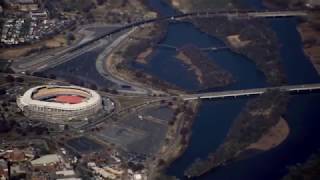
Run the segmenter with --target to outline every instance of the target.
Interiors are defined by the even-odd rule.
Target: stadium
[[[56,123],[66,123],[72,120],[77,120],[86,119],[91,116],[98,112],[102,107],[102,103],[101,96],[93,90],[75,86],[65,86],[49,85],[40,86],[34,87],[28,90],[21,96],[17,98],[17,103],[19,107],[27,117],[29,117],[32,119],[44,119],[51,122]]]

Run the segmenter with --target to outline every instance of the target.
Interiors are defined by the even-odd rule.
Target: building
[[[8,152],[8,160],[11,162],[18,162],[25,161],[26,159],[25,153],[22,151],[18,149],[13,149],[13,150]]]
[[[42,156],[41,157],[32,161],[31,162],[32,168],[35,172],[36,171],[55,172],[57,167],[60,163],[61,161],[61,157],[59,155],[55,154],[50,154]]]
[[[70,120],[84,120],[95,114],[102,109],[102,103],[101,96],[96,92],[92,90],[85,88],[74,86],[67,86],[47,85],[45,86],[38,86],[30,89],[25,92],[24,95],[17,98],[17,103],[19,107],[27,117],[29,117],[32,119],[44,119],[50,122],[55,123],[64,124],[70,122]]]
[[[26,179],[26,177],[29,171],[27,164],[23,163],[25,164],[21,163],[23,164],[14,164],[10,166],[10,179]]]
[[[1,159],[0,160],[0,180],[4,180],[8,179],[8,173],[9,175],[8,170],[8,164],[5,160]]]
[[[55,179],[60,180],[58,179],[62,180],[66,180],[69,179],[67,180],[76,179],[80,179],[75,176],[77,176],[74,170],[62,170],[60,171],[56,171],[56,173],[55,173],[57,178]]]
[[[48,15],[47,11],[33,11],[29,13],[31,14],[30,15],[31,19],[36,20],[41,20],[48,19]]]
[[[35,11],[39,9],[39,5],[37,1],[35,0],[6,0],[5,4],[6,3],[10,8],[17,10],[26,12],[31,11]]]

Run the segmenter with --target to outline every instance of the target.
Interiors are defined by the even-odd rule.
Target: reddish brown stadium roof
[[[75,96],[61,95],[62,96],[57,96],[55,99],[55,101],[61,103],[76,104],[81,103],[83,101],[84,97],[79,96]]]

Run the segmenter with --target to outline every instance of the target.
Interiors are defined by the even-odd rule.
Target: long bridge
[[[278,90],[288,92],[298,92],[307,91],[320,90],[320,83],[314,83],[316,84],[312,84],[292,85],[282,86],[267,88],[256,88],[252,89],[236,90],[223,91],[211,92],[195,94],[186,95],[182,95],[181,98],[186,101],[190,100],[205,99],[213,99],[231,97],[251,96],[252,95],[260,95],[270,90]]]
[[[218,16],[234,17],[243,18],[265,18],[284,17],[302,16],[306,16],[309,14],[305,11],[264,11],[249,11],[233,10],[235,11],[223,12],[207,12],[207,14],[204,13],[200,13],[201,15]]]

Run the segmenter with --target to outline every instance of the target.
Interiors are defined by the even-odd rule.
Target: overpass
[[[259,95],[264,93],[269,90],[278,90],[288,92],[298,92],[305,91],[320,90],[320,83],[314,83],[316,84],[311,84],[293,85],[281,86],[277,87],[265,88],[256,88],[252,89],[236,90],[223,91],[211,92],[195,94],[186,95],[180,96],[183,100],[188,101],[188,100],[207,99],[213,99],[229,97],[239,97],[244,96]]]

